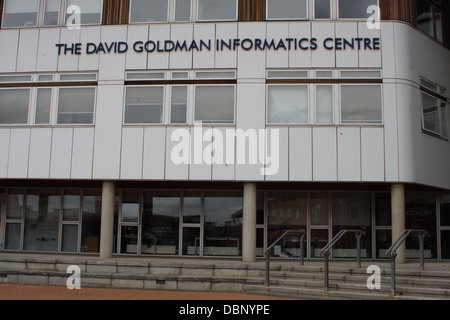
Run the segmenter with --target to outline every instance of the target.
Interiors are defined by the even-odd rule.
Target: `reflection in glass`
[[[333,193],[332,206],[333,236],[337,234],[341,230],[364,230],[366,234],[361,237],[361,257],[370,257],[371,240],[371,194],[368,192],[343,192],[339,193]],[[351,257],[353,258],[357,256],[356,247],[357,249],[357,243],[355,233],[348,233],[334,246],[332,251],[333,257]]]
[[[29,99],[30,95],[30,89],[0,89],[0,124],[27,124],[28,122]]]
[[[327,229],[311,229],[310,234],[310,257],[313,258],[323,258],[320,254],[321,251],[329,241],[329,236],[328,238],[329,230]]]
[[[267,245],[269,246],[281,237],[286,230],[306,230],[307,220],[307,194],[303,192],[272,192],[268,194],[268,234]],[[275,256],[288,257],[292,256],[296,257],[300,257],[300,248],[299,235],[295,234],[288,234],[280,244],[275,246],[272,252]],[[306,255],[306,250],[303,251]]]
[[[21,225],[21,224],[12,223],[8,223],[6,224],[5,235],[5,244],[4,249],[7,250],[13,250],[17,251],[20,250]]]
[[[388,193],[377,193],[375,196],[375,216],[376,226],[391,226],[391,195]]]
[[[59,88],[59,94],[57,124],[92,124],[93,120],[95,101],[95,88]]]
[[[312,192],[311,195],[311,225],[328,225],[329,207],[328,192]]]
[[[268,89],[268,123],[278,123],[282,124],[289,123],[294,123],[299,124],[308,123],[308,86],[302,85],[271,85]]]
[[[86,24],[101,24],[101,19],[103,8],[103,0],[67,0],[67,8],[73,5],[79,6],[80,10],[80,16],[81,24],[85,25]],[[73,14],[69,12],[66,16],[66,22],[70,22],[69,17]]]
[[[450,226],[450,194],[441,194],[440,199],[440,222],[441,226]]]
[[[196,86],[195,91],[195,121],[225,123],[232,123],[234,120],[234,112],[235,90],[234,86]]]
[[[378,258],[385,259],[387,250],[389,249],[392,244],[392,231],[390,230],[376,230],[376,258]]]
[[[198,20],[237,20],[237,0],[198,0]]]
[[[406,217],[405,222],[405,227],[408,229],[422,229],[427,231],[424,241],[424,250],[425,258],[429,258],[433,259],[437,258],[437,253],[436,246],[437,242],[436,221],[436,198],[435,194],[431,193],[406,192],[405,203],[405,213]],[[406,243],[406,258],[419,258],[419,249],[420,245],[417,236],[414,235],[407,238]]]
[[[139,218],[139,191],[135,190],[127,190],[123,192],[122,196],[121,215],[121,222],[138,222]]]
[[[26,201],[26,210],[24,232],[24,250],[29,251],[47,251],[56,252],[58,249],[58,238],[59,218],[61,206],[61,195],[59,190],[45,189],[32,189],[27,192]]]
[[[78,244],[78,225],[74,225],[66,224],[62,226],[62,236],[61,251],[63,252],[67,252],[76,253],[78,249],[77,242]]]
[[[382,119],[381,104],[381,86],[377,85],[341,85],[341,113],[343,123],[362,122],[377,123],[381,123]]]
[[[66,221],[78,221],[79,219],[80,207],[80,191],[78,190],[66,190],[64,193],[63,202],[64,200],[63,216],[63,220]]]
[[[82,223],[81,238],[81,251],[84,252],[99,253],[99,247],[101,223],[101,206],[102,196],[100,190],[88,190],[83,193]]]
[[[191,19],[191,0],[176,0],[175,9],[175,21],[190,21]]]
[[[166,192],[144,191],[143,217],[142,220],[142,237],[141,252],[145,254],[157,254],[174,255],[178,254],[179,231],[180,207],[180,192]]]
[[[137,252],[138,238],[138,227],[136,226],[122,226],[121,229],[121,253],[132,254],[136,254]]]
[[[241,255],[242,245],[242,212],[243,208],[242,197],[242,193],[238,192],[207,192],[205,196],[204,250],[204,256],[237,256]]]
[[[200,192],[185,192],[183,202],[183,223],[187,224],[188,223],[192,223],[199,224],[202,210],[201,205],[201,196]]]
[[[39,10],[39,0],[5,0],[4,10],[3,25],[5,27],[32,27],[37,25],[37,18]]]
[[[200,228],[198,227],[185,227],[184,229],[183,227],[182,248],[182,254],[184,255],[195,256],[199,256],[200,254]]]
[[[23,211],[23,191],[20,189],[9,189],[8,194],[7,202],[7,206],[6,219],[14,219],[18,220],[22,219]]]
[[[431,5],[428,1],[420,0],[418,1],[417,2],[417,25],[418,29],[422,31],[431,36],[433,36],[433,22],[432,7]]]
[[[162,123],[162,115],[164,96],[164,87],[153,86],[155,87],[128,87],[126,90],[125,122],[126,124],[151,123]]]
[[[367,18],[372,15],[372,10],[368,14],[367,11],[368,7],[373,5],[378,6],[378,0],[339,0],[339,18],[350,18],[348,19],[357,18]]]
[[[131,15],[130,22],[162,22],[167,21],[168,15],[168,0],[154,0],[150,1],[146,0],[131,0]]]
[[[329,19],[331,14],[331,4],[330,0],[315,0],[314,2],[315,8],[314,13],[315,11],[315,18],[318,19]]]

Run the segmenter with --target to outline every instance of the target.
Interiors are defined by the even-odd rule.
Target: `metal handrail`
[[[300,241],[300,262],[303,267],[304,263],[304,258],[303,254],[304,250],[303,240],[306,234],[306,230],[300,229],[302,230],[288,230],[265,250],[266,266],[266,271],[265,286],[269,286],[270,282],[270,250],[289,233],[297,233],[301,234]]]
[[[361,266],[361,257],[360,248],[361,236],[366,232],[363,230],[342,230],[337,233],[329,243],[321,250],[320,255],[324,255],[324,261],[325,265],[324,272],[324,286],[326,291],[330,290],[329,289],[329,262],[330,252],[333,246],[347,233],[356,233],[357,245],[357,264],[359,269]]]
[[[427,231],[420,229],[405,229],[397,239],[386,252],[386,256],[391,258],[391,294],[396,296],[396,265],[395,261],[397,256],[397,251],[400,246],[405,242],[408,236],[413,233],[416,233],[419,239],[420,247],[420,266],[423,271],[424,269],[424,238]]]

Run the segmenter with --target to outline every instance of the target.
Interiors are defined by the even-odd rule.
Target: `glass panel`
[[[123,191],[121,209],[122,209],[121,214],[121,222],[138,222],[139,220],[139,191],[133,190],[130,191],[126,190],[128,191]]]
[[[37,92],[36,114],[35,119],[35,124],[49,124],[50,120],[51,96],[52,98],[52,89],[48,88],[39,88]]]
[[[154,0],[150,1],[146,0],[131,0],[131,15],[130,22],[158,22],[167,21],[168,13],[168,0]]]
[[[424,129],[429,130],[436,133],[439,133],[439,119],[438,100],[426,94],[422,93],[422,97],[423,119],[423,123]]]
[[[66,192],[65,190],[63,201],[64,199],[63,217],[63,221],[79,221],[80,205],[80,191],[76,190],[67,190]]]
[[[183,233],[182,254],[184,255],[199,256],[200,254],[200,228],[198,227],[186,227],[184,228],[183,229]]]
[[[390,230],[377,230],[376,233],[376,258],[386,259],[386,253],[392,244],[392,231]]]
[[[234,86],[196,86],[195,107],[195,121],[226,123],[232,123],[234,120],[234,112],[235,90]]]
[[[449,116],[448,110],[448,106],[446,103],[442,102],[441,103],[441,135],[445,137],[448,137],[448,125],[450,121]]]
[[[296,124],[308,123],[308,86],[304,85],[275,85],[269,86],[268,101],[268,111],[269,123],[298,123]]]
[[[265,201],[264,196],[264,192],[260,191],[258,191],[257,194],[257,212],[256,221],[257,225],[264,225],[265,223],[265,217],[264,212],[265,208],[264,201]]]
[[[163,79],[165,78],[165,74],[162,72],[160,73],[127,73],[127,80],[146,80],[159,79]]]
[[[21,224],[9,223],[6,224],[5,235],[5,250],[20,250],[21,227]]]
[[[329,19],[331,16],[331,4],[330,0],[315,0],[315,18],[318,19]]]
[[[267,245],[269,246],[281,236],[286,230],[297,230],[302,229],[306,230],[307,220],[307,194],[302,192],[273,192],[268,194],[268,234]],[[288,257],[300,257],[300,245],[297,233],[286,236],[279,246],[275,246],[272,252],[275,256]]]
[[[173,72],[172,74],[172,78],[175,79],[187,79],[189,75],[188,72]]]
[[[433,27],[432,6],[428,3],[429,2],[424,0],[421,0],[417,1],[417,25],[418,29],[422,31],[431,36],[433,36]]]
[[[23,202],[24,198],[23,195],[23,191],[20,189],[10,189],[8,192],[7,202],[7,206],[6,219],[13,219],[20,220],[22,219],[23,211],[23,207],[24,203]]]
[[[188,89],[186,86],[180,87],[174,86],[176,87],[172,87],[171,111],[171,123],[187,123],[187,95]]]
[[[273,78],[304,78],[308,77],[308,72],[306,71],[269,71],[268,73],[268,77]]]
[[[201,79],[235,79],[235,72],[231,72],[233,71],[229,72],[196,72],[196,78]]]
[[[361,257],[370,257],[371,239],[371,194],[364,192],[344,192],[340,193],[333,193],[332,208],[333,236],[337,234],[340,230],[363,230],[367,233],[361,237]],[[355,233],[348,233],[334,246],[332,251],[333,257],[351,257],[353,258],[357,256],[356,250],[357,246]]]
[[[256,231],[256,256],[258,257],[262,257],[265,255],[264,250],[264,236],[265,230],[262,228],[257,228]]]
[[[422,85],[427,88],[433,91],[438,93],[438,89],[437,85],[434,84],[426,80],[422,79],[421,80],[421,85]]]
[[[238,192],[207,192],[205,195],[205,208],[204,243],[203,254],[206,256],[237,256],[241,255],[242,245],[242,194]]]
[[[31,75],[9,75],[7,76],[0,76],[0,82],[31,82]]]
[[[339,0],[339,18],[366,18],[370,17],[372,13],[367,13],[368,7],[372,5],[378,5],[377,0]]]
[[[329,124],[333,123],[333,86],[316,86],[316,123],[321,124]]]
[[[61,0],[46,0],[45,3],[45,8],[43,25],[46,26],[57,26],[59,22],[59,16]]]
[[[103,10],[103,0],[67,0],[67,9],[72,5],[76,5],[80,7],[81,17],[81,24],[101,24],[101,18]],[[67,13],[66,17],[66,21],[72,15]]]
[[[450,259],[450,230],[445,230],[441,231],[441,258],[444,259]]]
[[[375,195],[375,220],[376,226],[391,226],[391,195],[387,193],[378,193],[376,194]]]
[[[29,99],[30,93],[30,89],[0,89],[0,124],[27,124],[28,122]]]
[[[144,191],[144,203],[142,223],[142,236],[141,253],[146,254],[174,255],[178,254],[179,232],[179,224],[181,207],[180,206],[180,192],[166,192]]]
[[[39,75],[38,77],[38,81],[43,82],[52,82],[53,80],[53,75]]]
[[[158,87],[128,87],[126,91],[125,123],[128,124],[151,123],[162,123],[162,118],[164,95],[164,87],[156,86]]]
[[[422,229],[427,231],[424,241],[424,253],[426,258],[437,259],[437,253],[436,246],[437,242],[436,221],[436,196],[433,194],[406,192],[405,203],[405,213],[406,217],[405,222],[406,229]],[[419,239],[415,236],[411,236],[406,239],[406,258],[419,258]]]
[[[64,74],[60,75],[60,80],[63,81],[93,81],[97,80],[97,78],[96,74]]]
[[[191,21],[191,0],[176,0],[175,9],[175,21]]]
[[[58,115],[57,124],[93,124],[93,119],[95,100],[95,88],[60,88],[59,92]]]
[[[136,226],[122,226],[121,229],[121,253],[124,254],[136,254],[137,252],[138,238],[138,227]]]
[[[63,225],[62,228],[62,244],[61,251],[64,252],[69,252],[76,253],[78,250],[78,245],[77,247],[78,239],[78,225]]]
[[[320,254],[321,251],[329,241],[329,236],[328,238],[329,230],[327,229],[311,229],[310,232],[310,257],[313,258],[323,258]]]
[[[379,123],[382,123],[381,103],[381,86],[377,85],[341,85],[341,101],[342,123],[362,122]]]
[[[194,223],[199,224],[202,210],[201,202],[202,200],[200,192],[185,192],[183,202],[183,223],[187,224],[188,223]]]
[[[37,17],[39,9],[39,0],[6,0],[4,8],[3,27],[32,27],[37,25]]]
[[[351,77],[358,78],[377,78],[381,77],[381,71],[341,71],[340,73],[341,77],[348,78],[353,78]]]
[[[333,76],[333,72],[331,71],[316,71],[316,77],[319,78],[329,78]]]
[[[24,239],[24,250],[29,251],[41,251],[56,252],[58,249],[58,238],[59,218],[61,206],[61,195],[59,190],[46,189],[38,190],[32,190],[27,193],[26,200],[26,209]]]
[[[99,251],[100,234],[101,224],[101,213],[102,195],[100,190],[92,190],[84,191],[83,196],[82,222],[81,239],[81,252],[87,252],[98,253]]]
[[[450,226],[450,194],[442,194],[440,198],[440,225],[443,226]]]
[[[327,192],[312,192],[311,195],[311,225],[329,225],[329,200]]]
[[[268,0],[267,3],[268,8],[267,11],[268,19],[302,19],[307,18],[307,0]]]
[[[237,20],[237,0],[198,0],[198,20]]]
[[[435,34],[435,39],[440,42],[442,43],[443,41],[443,28],[442,13],[440,9],[436,7],[434,7],[434,11],[435,27],[436,27]]]

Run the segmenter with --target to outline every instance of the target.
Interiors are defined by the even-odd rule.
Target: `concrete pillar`
[[[101,223],[100,251],[100,258],[111,258],[113,253],[114,226],[114,215],[115,183],[108,181],[103,182],[102,195]]]
[[[243,226],[242,233],[243,237],[242,244],[242,254],[244,262],[252,262],[256,261],[256,224],[257,202],[257,188],[255,183],[244,183],[243,202]]]
[[[404,184],[392,184],[391,189],[391,202],[392,208],[391,212],[392,226],[392,243],[394,243],[405,229],[405,191]],[[406,255],[405,246],[404,242],[403,245],[398,248],[397,252],[397,256],[396,263],[405,263]]]

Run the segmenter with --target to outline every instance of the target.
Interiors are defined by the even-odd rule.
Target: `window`
[[[314,18],[317,19],[330,19],[331,17],[331,4],[330,0],[315,0],[314,3]]]
[[[237,0],[132,0],[130,7],[130,23],[180,22],[218,20],[237,20]]]
[[[95,88],[59,88],[59,95],[57,124],[93,124],[94,109],[95,101]]]
[[[198,0],[198,20],[237,20],[237,0]]]
[[[426,80],[422,79],[421,81],[422,119],[422,127],[425,132],[429,132],[439,136],[447,138],[448,134],[449,118],[448,107],[444,97],[439,93],[444,93],[445,89],[437,86]]]
[[[35,124],[49,124],[50,122],[50,113],[51,105],[52,89],[50,88],[38,88],[37,91],[36,113],[35,116]]]
[[[267,19],[307,19],[308,15],[307,4],[307,0],[267,0]]]
[[[438,1],[422,0],[417,0],[417,25],[418,29],[424,32],[438,41],[443,43],[443,35],[442,12],[441,1],[437,0]]]
[[[190,71],[131,72],[126,73],[124,124],[171,124],[175,125],[184,124],[192,124],[196,122],[225,124],[234,122],[235,106],[235,96],[236,72],[232,70],[210,71],[203,70],[199,71],[194,70]],[[219,80],[221,84],[215,84],[213,80]]]
[[[353,123],[357,122],[376,123],[382,123],[381,85],[341,85],[341,119],[342,123]]]
[[[18,89],[0,89],[0,124],[28,124],[28,118],[30,95],[30,88]]]
[[[234,86],[219,86],[209,85],[207,86],[197,86],[195,89],[195,121],[204,122],[229,123],[234,123],[234,118],[235,90]]]
[[[333,124],[333,87],[330,85],[316,85],[316,124]]]
[[[349,19],[368,18],[373,14],[371,10],[370,13],[366,13],[368,8],[373,5],[378,5],[378,0],[339,0],[338,11],[339,9],[339,18]]]
[[[290,123],[299,124],[304,124],[308,123],[308,85],[270,85],[268,89],[268,122],[273,124],[277,123],[284,124]]]
[[[151,124],[162,123],[163,119],[162,117],[163,113],[164,95],[164,86],[152,86],[150,87],[127,87],[126,92],[125,119],[125,123],[130,124],[149,123]]]
[[[101,24],[103,8],[103,0],[5,0],[3,23],[3,27],[28,27],[51,26],[59,26],[68,24],[79,23],[83,25]],[[73,6],[79,7],[79,20],[73,19],[74,14],[78,14],[78,10],[72,10]]]

